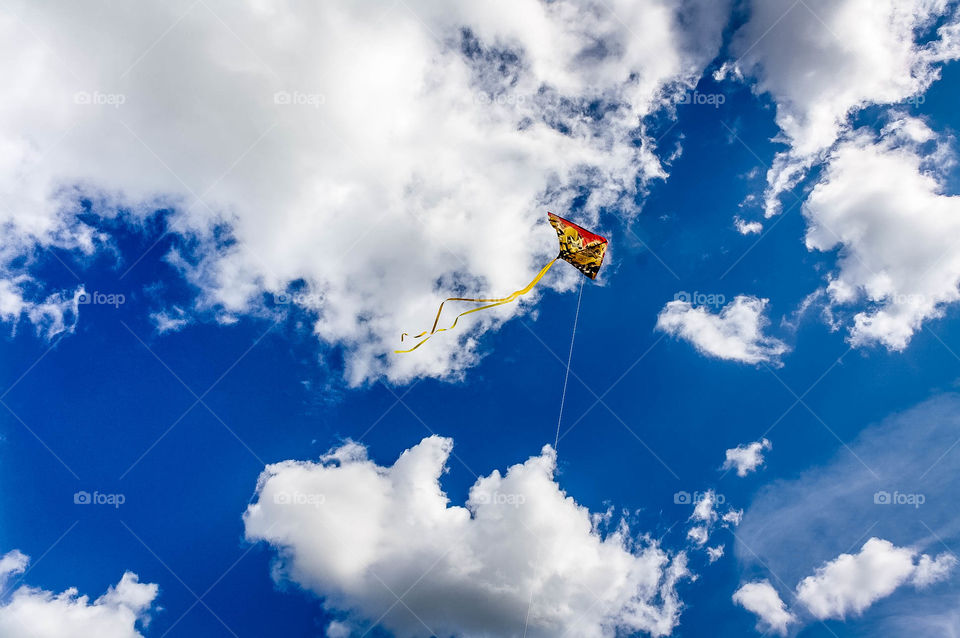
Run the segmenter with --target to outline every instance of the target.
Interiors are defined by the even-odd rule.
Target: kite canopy
[[[560,246],[559,258],[563,259],[592,279],[596,278],[602,263],[607,246],[607,239],[584,229],[577,225],[552,213],[548,213],[548,218],[558,235]]]
[[[395,350],[394,353],[409,353],[424,344],[433,334],[454,328],[462,316],[515,301],[520,296],[529,292],[549,270],[558,259],[565,260],[591,279],[595,279],[602,264],[607,245],[607,239],[591,232],[548,211],[549,222],[557,232],[560,245],[559,254],[543,267],[532,281],[523,288],[504,298],[449,298],[440,304],[433,326],[430,330],[412,336],[413,339],[423,339],[409,350]],[[437,328],[444,304],[449,301],[465,301],[487,304],[458,314],[449,328]],[[401,336],[401,342],[409,334],[404,332]]]

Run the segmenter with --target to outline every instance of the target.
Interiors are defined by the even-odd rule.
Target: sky
[[[954,0],[521,0],[455,4],[418,0],[340,2],[179,0],[128,5],[99,1],[32,3],[13,0],[0,8],[0,464],[0,638],[255,636],[351,637],[637,636],[960,636],[960,522],[953,491],[960,465],[960,180],[956,132],[960,127],[960,5]],[[557,252],[549,210],[608,238],[608,251],[596,281],[560,261],[521,301],[465,317],[409,354],[396,354],[402,334],[427,329],[444,297],[500,297],[523,287]]]

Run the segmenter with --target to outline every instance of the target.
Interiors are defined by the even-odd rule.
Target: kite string
[[[569,348],[568,359],[564,381],[555,440],[554,451],[556,452],[558,446],[560,430],[565,399],[572,358],[572,354],[573,350],[582,296],[583,287],[585,278],[581,278],[574,324]]]

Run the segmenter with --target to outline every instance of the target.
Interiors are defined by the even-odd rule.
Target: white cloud
[[[826,165],[825,172],[803,207],[808,223],[805,243],[810,250],[829,251],[839,248],[838,271],[830,276],[827,293],[834,310],[865,305],[854,317],[849,340],[855,345],[881,344],[892,350],[903,350],[924,321],[942,316],[946,306],[960,300],[960,251],[955,240],[960,231],[960,197],[943,194],[943,175],[955,161],[944,145],[929,149],[935,134],[921,121],[913,118],[899,118],[884,128],[878,139],[871,131],[856,131],[837,146]]]
[[[170,332],[177,332],[189,324],[191,320],[188,314],[181,308],[177,306],[173,306],[170,310],[163,310],[156,312],[150,314],[150,318],[153,323],[158,334],[164,334]]]
[[[734,216],[734,221],[735,227],[738,232],[744,235],[755,234],[759,234],[763,229],[763,224],[758,221],[754,221],[748,222],[738,216]]]
[[[847,126],[849,115],[870,104],[893,104],[923,93],[940,75],[939,62],[960,57],[960,41],[957,37],[958,17],[953,0],[754,0],[749,21],[736,34],[731,51],[738,59],[736,72],[756,79],[755,91],[770,94],[776,104],[776,120],[790,149],[777,155],[768,174],[766,212],[769,216],[779,211],[778,194],[793,187],[822,152],[830,147]],[[930,33],[939,18],[950,15],[935,33]]]
[[[798,619],[788,611],[778,593],[766,579],[742,585],[733,595],[733,602],[758,616],[758,630],[765,632],[775,632],[781,635],[786,635],[788,625],[795,623]]]
[[[743,295],[739,295],[718,313],[712,313],[703,306],[693,306],[689,301],[677,300],[669,302],[659,314],[656,327],[670,335],[690,341],[702,354],[717,358],[755,364],[765,362],[777,365],[781,355],[788,351],[786,344],[775,338],[762,334],[770,321],[763,315],[768,300]]]
[[[804,579],[797,585],[797,598],[819,619],[834,618],[843,619],[849,614],[860,614],[877,600],[887,597],[899,587],[913,578],[918,586],[924,586],[945,578],[956,562],[951,555],[942,555],[935,560],[926,555],[921,556],[919,564],[914,562],[916,551],[910,548],[898,547],[888,541],[874,537],[869,539],[855,555],[845,553],[817,569],[814,575]]]
[[[748,444],[742,444],[725,451],[725,462],[720,469],[725,470],[736,468],[736,472],[738,476],[743,477],[749,473],[754,471],[764,463],[763,451],[772,449],[772,445],[768,439],[763,438],[759,441],[752,442]]]
[[[733,526],[737,526],[741,523],[743,515],[743,509],[737,510],[731,509],[724,514],[721,520],[726,523]]]
[[[5,581],[14,575],[23,573],[29,563],[29,557],[18,550],[15,549],[4,555],[0,560],[0,579]]]
[[[861,547],[865,533],[890,543],[899,552],[888,552],[894,558],[909,552],[912,566],[893,595],[883,599],[883,608],[855,620],[851,610],[848,620],[853,631],[870,635],[902,635],[906,626],[931,626],[929,618],[948,617],[960,595],[960,581],[954,576],[952,555],[937,553],[960,542],[960,517],[955,506],[956,477],[960,467],[960,455],[943,453],[956,443],[960,419],[960,396],[951,394],[937,397],[866,428],[824,464],[809,468],[795,479],[774,481],[760,490],[745,513],[732,551],[747,574],[775,574],[782,582],[799,583],[815,574],[815,567],[832,564],[839,556],[849,554],[852,547]],[[799,604],[794,610],[799,617],[806,607]],[[942,635],[934,631],[916,635]],[[808,621],[813,613],[803,612]]]
[[[78,218],[80,197],[89,199],[94,213],[137,224],[159,207],[170,208],[169,231],[189,238],[167,257],[200,289],[199,308],[222,318],[265,312],[264,293],[282,293],[294,282],[304,293],[319,340],[346,348],[346,377],[354,384],[386,374],[394,380],[455,374],[477,361],[477,333],[519,311],[505,306],[405,357],[392,356],[401,332],[426,328],[438,300],[452,293],[498,295],[520,287],[556,250],[556,236],[544,220],[546,210],[568,211],[582,186],[590,193],[579,219],[591,226],[604,205],[635,215],[637,185],[666,176],[641,118],[678,99],[717,52],[730,7],[727,1],[609,0],[588,2],[523,0],[465,3],[412,0],[391,5],[368,0],[349,2],[182,0],[93,11],[75,2],[39,3],[14,1],[0,20],[0,104],[0,223],[9,239],[0,255],[0,271],[13,278],[17,259],[50,246],[91,254],[108,241]],[[546,284],[570,289],[576,273],[560,269]]]
[[[0,638],[20,638],[26,635],[32,638],[86,638],[93,636],[100,638],[143,638],[137,627],[138,622],[145,627],[149,620],[148,614],[158,593],[158,585],[139,582],[136,574],[127,571],[118,583],[93,602],[73,588],[58,594],[32,587],[20,586],[0,605]],[[29,559],[15,549],[0,559],[0,579],[5,584],[12,576],[23,572]]]
[[[455,634],[461,636],[517,635],[527,626],[526,636],[555,636],[566,630],[590,638],[642,631],[658,636],[668,635],[677,623],[681,605],[675,586],[688,575],[684,553],[671,557],[646,537],[634,541],[625,522],[603,536],[590,512],[565,494],[554,480],[555,454],[549,446],[526,462],[478,479],[471,489],[466,507],[451,506],[438,481],[452,448],[452,440],[434,436],[405,451],[391,467],[383,467],[366,458],[363,447],[351,443],[314,462],[287,461],[268,466],[258,481],[257,499],[243,516],[248,540],[269,542],[278,550],[277,577],[290,579],[324,598],[325,607],[349,613],[349,621],[362,627],[379,618],[379,623],[400,637]],[[391,591],[404,598],[401,606]]]
[[[691,520],[700,521],[711,525],[718,518],[714,507],[717,503],[717,496],[713,490],[707,490],[702,497],[697,502],[691,516]]]
[[[704,525],[698,525],[688,529],[687,537],[692,543],[698,547],[702,547],[709,539],[709,533],[708,528]]]
[[[43,297],[32,296],[37,287],[36,281],[25,275],[3,278],[0,271],[0,320],[14,324],[14,329],[23,318],[33,325],[38,336],[50,339],[64,332],[69,333],[74,331],[79,314],[77,298],[85,291],[82,286],[73,292],[55,292]]]
[[[724,555],[725,548],[726,547],[722,544],[715,547],[708,547],[706,551],[707,551],[708,557],[710,563],[716,562],[718,560]]]
[[[688,520],[696,523],[687,531],[687,538],[698,548],[702,547],[708,542],[711,532],[718,521],[722,521],[724,527],[734,527],[740,524],[743,511],[730,508],[721,517],[718,513],[717,505],[723,503],[725,498],[718,496],[714,490],[707,490],[697,501],[693,511]],[[722,544],[718,549],[707,548],[708,555],[711,563],[721,556],[723,552]]]
[[[956,557],[953,554],[943,553],[934,558],[925,554],[920,557],[913,574],[911,581],[917,588],[923,588],[946,579],[958,562]]]

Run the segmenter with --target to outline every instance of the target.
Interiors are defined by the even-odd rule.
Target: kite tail
[[[454,329],[460,317],[476,312],[515,301],[518,297],[527,293],[537,284],[557,260],[559,256],[553,259],[545,266],[541,270],[529,284],[523,288],[514,292],[508,297],[496,299],[474,298],[449,298],[440,304],[432,329],[413,336],[413,339],[425,338],[412,348],[408,350],[395,350],[394,353],[408,353],[414,351],[426,342],[435,333]],[[459,314],[448,328],[437,328],[444,304],[449,301],[462,301],[484,303],[488,304],[464,312]],[[402,341],[409,333],[404,333],[400,336]]]

